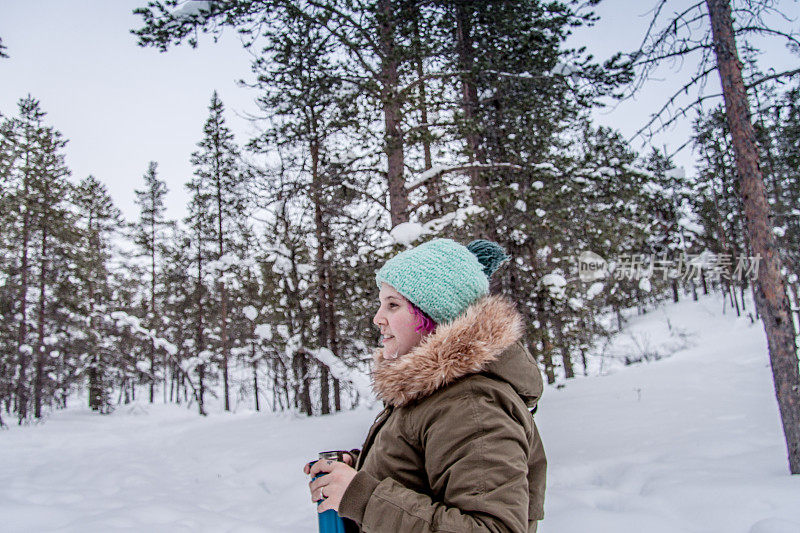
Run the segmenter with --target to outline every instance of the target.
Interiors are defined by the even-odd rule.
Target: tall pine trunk
[[[295,407],[308,416],[313,416],[313,406],[310,393],[311,385],[311,381],[309,376],[308,359],[303,349],[294,352],[292,364],[296,382],[299,387],[299,391],[296,391],[295,398]]]
[[[23,185],[24,199],[23,205],[25,209],[23,217],[21,261],[20,322],[18,330],[18,338],[17,347],[19,372],[16,390],[16,396],[18,420],[20,424],[27,418],[28,397],[26,384],[28,355],[25,349],[27,337],[27,309],[29,273],[28,255],[30,239],[30,210],[29,199],[30,189],[28,176],[25,176]]]
[[[395,37],[394,6],[392,0],[377,0],[380,20],[379,29],[379,38],[381,57],[381,95],[384,115],[385,135],[385,143],[384,150],[387,156],[387,177],[390,205],[391,226],[395,226],[408,220],[408,194],[405,186],[404,173],[404,141],[401,129],[401,107],[398,93],[399,77],[399,60]]]
[[[89,407],[93,410],[103,413],[104,409],[104,375],[102,363],[97,347],[95,332],[95,290],[93,276],[90,271],[88,278],[89,316],[89,337],[91,344],[89,348],[91,355],[91,368],[89,374]],[[91,237],[94,229],[93,224],[93,219],[90,213],[88,224],[88,233]]]
[[[45,310],[47,267],[47,251],[48,228],[47,220],[45,217],[41,224],[42,234],[41,240],[40,275],[40,286],[37,319],[37,341],[34,352],[35,369],[34,390],[34,415],[36,419],[41,418],[42,398],[43,378],[44,362],[43,358],[44,344],[44,332]]]
[[[330,348],[334,355],[338,358],[339,356],[337,323],[335,314],[334,285],[334,273],[329,264],[329,269],[326,289],[327,293],[326,306],[328,333],[328,340]],[[334,408],[336,412],[341,411],[341,391],[339,379],[333,378],[334,394]]]
[[[151,276],[150,299],[150,303],[152,318],[153,330],[158,337],[159,335],[159,322],[156,314],[155,299],[155,287],[156,283],[155,272],[155,214],[151,222]],[[152,337],[150,340],[150,352],[149,354],[150,372],[149,403],[154,403],[155,362],[155,341]],[[166,404],[166,359],[165,357],[164,374],[164,396]]]
[[[329,346],[335,357],[339,358],[338,323],[336,318],[335,279],[335,271],[330,261],[326,261],[326,268],[327,268],[325,289],[326,291],[326,304],[325,309],[328,332],[327,338]],[[334,396],[334,408],[336,412],[341,411],[341,391],[339,379],[333,378]],[[329,250],[333,250],[333,240],[330,233],[329,226],[326,225],[325,239]]]
[[[763,178],[759,165],[757,145],[749,105],[745,91],[732,23],[730,0],[706,0],[711,21],[715,53],[722,86],[728,124],[731,134],[750,243],[753,251],[762,261],[756,282],[756,307],[763,318],[767,339],[776,395],[786,440],[790,470],[792,474],[800,474],[800,376],[795,342],[795,332],[781,269],[781,259],[770,220],[770,212]]]
[[[228,303],[227,290],[224,282],[220,282],[221,302],[221,331],[222,357],[223,382],[224,390],[224,396],[225,410],[230,412],[229,385],[229,367],[230,351],[227,326],[228,318]]]
[[[320,145],[318,139],[313,139],[310,144],[312,183],[312,200],[314,204],[316,252],[317,288],[317,314],[319,321],[317,336],[319,346],[329,348],[327,320],[327,295],[326,290],[328,269],[326,263],[325,220],[322,203],[322,189],[323,185],[319,171],[319,155]],[[320,362],[320,387],[321,415],[330,414],[330,380],[328,368]],[[312,113],[312,128],[316,127]]]
[[[477,163],[482,165],[486,163],[486,157],[481,147],[481,139],[477,127],[477,119],[478,99],[477,88],[472,77],[474,72],[475,53],[472,40],[471,14],[464,2],[457,2],[455,7],[456,25],[456,38],[459,67],[462,73],[461,89],[462,87],[461,103],[466,129],[465,135],[471,164]],[[472,168],[469,173],[473,194],[473,200],[476,205],[486,205],[488,198],[487,184],[482,171],[478,168]]]
[[[197,345],[195,348],[197,357],[200,357],[204,349],[204,344],[203,307],[202,294],[203,290],[202,273],[202,235],[198,233],[198,255],[197,259],[198,263],[197,270],[197,318],[196,341]],[[206,414],[204,402],[205,385],[204,381],[205,375],[205,363],[201,361],[197,368],[198,378],[198,387],[195,393],[198,404],[199,414],[205,416]]]
[[[540,294],[535,300],[536,308],[536,318],[541,324],[540,329],[542,348],[542,362],[545,368],[545,373],[548,384],[553,384],[555,381],[555,375],[552,355],[553,351],[553,346],[550,339],[548,319],[549,315],[545,312],[543,299]]]
[[[418,88],[420,119],[420,128],[422,140],[424,161],[424,171],[432,168],[431,135],[429,124],[425,78],[424,72],[422,42],[420,34],[419,23],[421,15],[418,5],[412,21],[413,30],[414,64],[418,80]],[[439,199],[441,192],[441,174],[426,180],[426,202],[430,207],[434,218],[441,215],[440,203]]]
[[[552,314],[552,318],[554,327],[554,333],[560,346],[560,350],[562,355],[562,362],[565,373],[565,378],[569,379],[574,377],[574,368],[570,351],[569,344],[564,337],[563,330],[563,322],[560,314],[557,312]]]
[[[218,283],[220,291],[221,303],[221,334],[222,362],[224,397],[224,407],[225,411],[230,411],[229,388],[229,375],[228,370],[230,351],[228,339],[227,323],[228,319],[228,310],[227,289],[224,281],[221,278]],[[217,168],[216,184],[218,219],[218,260],[222,258],[224,254],[223,211],[221,171]],[[220,279],[222,276],[222,270],[220,267]]]
[[[255,407],[255,411],[260,411],[259,398],[258,369],[258,362],[256,358],[256,348],[254,340],[251,344],[251,357],[253,376],[254,395]]]

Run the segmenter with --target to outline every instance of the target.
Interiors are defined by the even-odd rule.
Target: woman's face
[[[409,301],[387,283],[382,283],[379,295],[380,306],[373,319],[373,323],[380,327],[382,335],[382,343],[384,347],[384,358],[393,359],[406,354],[422,340],[424,334],[415,330],[418,321],[410,309]]]

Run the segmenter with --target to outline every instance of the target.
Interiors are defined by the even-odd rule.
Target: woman
[[[435,239],[394,256],[377,272],[380,306],[372,321],[381,329],[383,348],[374,352],[373,388],[386,406],[372,426],[354,466],[342,462],[320,461],[304,471],[312,476],[327,473],[309,484],[313,501],[323,500],[317,511],[336,509],[346,520],[348,531],[381,532],[534,532],[543,514],[546,459],[531,412],[543,390],[539,367],[520,341],[524,331],[523,319],[508,298],[488,295],[489,277],[507,257],[498,245],[480,239],[466,247],[448,239]]]

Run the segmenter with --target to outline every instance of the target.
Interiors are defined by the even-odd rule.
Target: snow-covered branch
[[[446,173],[464,171],[478,169],[493,169],[502,168],[516,170],[523,170],[527,167],[512,163],[504,163],[490,163],[484,164],[478,163],[474,163],[463,165],[447,166],[435,165],[430,169],[423,172],[417,178],[406,185],[406,190],[410,192],[424,185],[428,180]]]

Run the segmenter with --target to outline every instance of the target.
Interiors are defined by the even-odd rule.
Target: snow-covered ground
[[[658,533],[663,532],[800,533],[800,476],[789,477],[762,327],[730,312],[722,316],[720,297],[708,297],[698,303],[687,301],[631,319],[628,331],[608,353],[618,355],[627,338],[633,351],[647,345],[661,352],[688,342],[688,347],[658,361],[627,367],[606,364],[609,375],[571,380],[564,389],[547,388],[536,417],[550,461],[543,533]],[[313,419],[284,414],[213,414],[204,420],[182,407],[136,404],[104,418],[77,407],[53,414],[44,424],[0,432],[0,532],[102,532],[115,531],[176,532],[317,532],[315,506],[310,501],[301,465],[322,450],[359,446],[379,406]],[[668,333],[667,317],[672,330],[690,334],[682,339]]]

